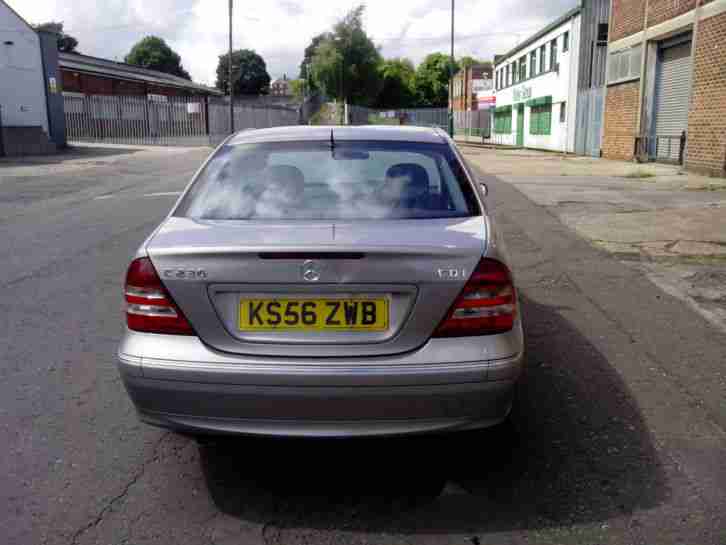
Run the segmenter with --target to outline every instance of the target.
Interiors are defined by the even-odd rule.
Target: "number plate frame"
[[[283,295],[276,296],[239,296],[237,308],[237,328],[240,333],[276,332],[361,333],[378,333],[387,331],[390,325],[390,300],[388,296],[381,295],[341,296],[327,296]],[[346,321],[346,308],[348,313],[355,312],[354,324]],[[375,307],[373,323],[364,323],[366,319],[370,319],[371,306]],[[314,322],[310,322],[310,311],[316,316]],[[303,310],[307,312],[303,322]],[[270,303],[278,305],[270,308]],[[275,311],[268,313],[268,309]]]

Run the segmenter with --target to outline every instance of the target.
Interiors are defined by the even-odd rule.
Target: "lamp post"
[[[448,131],[451,138],[454,138],[454,124],[453,101],[453,88],[454,66],[454,22],[455,0],[451,0],[451,42],[450,65],[449,70],[450,74],[449,87],[449,108]]]
[[[232,75],[233,77],[232,58],[232,32],[233,0],[229,0],[229,46],[228,69],[229,100],[230,133],[234,133],[234,114],[233,91],[233,82]]]

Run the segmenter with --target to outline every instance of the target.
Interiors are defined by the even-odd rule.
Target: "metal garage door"
[[[682,133],[687,130],[691,81],[691,44],[690,40],[659,49],[655,88],[654,129],[655,140],[651,152],[655,154],[655,160],[678,161],[680,150],[680,141]]]

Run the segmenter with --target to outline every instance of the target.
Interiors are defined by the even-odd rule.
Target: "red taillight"
[[[515,291],[509,269],[499,261],[483,257],[445,318],[434,333],[433,337],[453,337],[486,335],[506,332],[512,330],[516,314],[516,302]]]
[[[138,258],[131,263],[127,272],[125,286],[125,291],[127,326],[132,330],[145,332],[184,335],[194,335],[193,329],[162,284],[149,258]]]

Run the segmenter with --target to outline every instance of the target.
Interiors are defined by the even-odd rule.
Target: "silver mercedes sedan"
[[[138,250],[128,269],[125,283],[126,329],[118,351],[119,370],[142,421],[186,432],[299,436],[346,436],[399,434],[461,430],[491,426],[507,419],[523,364],[523,335],[516,289],[502,244],[485,205],[486,187],[478,182],[451,139],[440,129],[405,127],[298,127],[243,131],[225,140],[201,167],[167,217]]]

